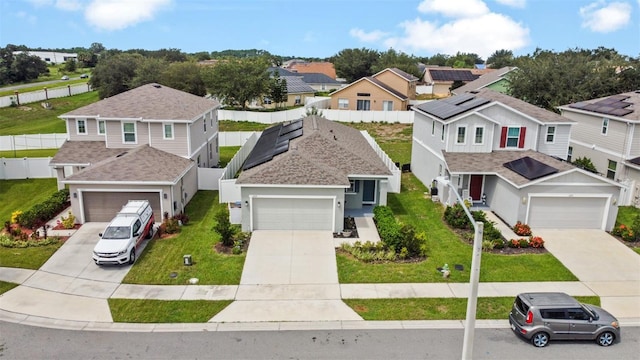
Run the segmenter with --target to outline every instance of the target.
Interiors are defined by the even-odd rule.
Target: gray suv
[[[550,340],[595,340],[600,346],[608,346],[620,340],[620,330],[618,320],[612,315],[600,307],[581,303],[572,297],[564,293],[522,293],[516,296],[509,318],[510,325],[513,331],[520,336],[531,341],[535,347],[545,347]]]

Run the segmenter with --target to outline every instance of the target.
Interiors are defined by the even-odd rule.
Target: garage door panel
[[[529,226],[536,228],[579,229],[601,229],[605,210],[606,198],[582,197],[533,197],[531,200],[529,220]]]
[[[157,220],[161,219],[160,192],[96,192],[86,191],[82,193],[85,222],[108,222],[114,217],[129,200],[149,200],[153,211]]]
[[[333,199],[307,199],[285,198],[256,198],[253,202],[253,230],[327,230],[331,231],[333,228]]]

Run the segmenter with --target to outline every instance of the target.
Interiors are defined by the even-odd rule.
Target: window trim
[[[435,127],[436,121],[434,120],[432,120],[432,124],[431,135],[434,136],[435,136]]]
[[[392,100],[383,100],[382,105],[383,109],[381,110],[386,111],[393,111],[393,107],[394,103]],[[391,106],[387,106],[388,105],[389,105]],[[386,108],[388,107],[388,109]]]
[[[609,118],[603,118],[602,120],[601,135],[605,136],[609,135],[608,134]]]
[[[76,129],[76,134],[79,135],[88,135],[87,128],[87,120],[85,119],[75,119]],[[84,124],[82,126],[84,129],[81,133],[80,129],[80,123]]]
[[[473,144],[476,145],[483,145],[484,143],[484,131],[485,127],[483,126],[475,126],[474,129],[474,137]],[[481,130],[481,135],[480,142],[477,142],[478,134],[478,130]]]
[[[97,134],[100,135],[106,135],[106,121],[104,120],[99,120],[98,118],[97,123]],[[101,124],[103,125],[102,128],[103,128],[101,133]]]
[[[521,127],[507,127],[507,131],[505,143],[505,148],[518,148],[519,146],[521,130]],[[517,129],[518,131],[518,135],[514,137],[509,135],[509,130],[511,130],[512,129]],[[509,145],[509,142],[510,138],[511,140],[515,139],[516,143],[512,146]]]
[[[457,126],[456,127],[456,144],[459,145],[465,145],[466,143],[466,132],[467,126],[465,125],[459,125]],[[461,136],[462,134],[462,139],[460,138]],[[461,131],[462,129],[462,133],[461,135]]]
[[[349,99],[347,98],[339,98],[338,101],[338,109],[349,109]]]
[[[616,161],[609,159],[608,160],[607,168],[607,172],[606,176],[608,179],[615,180],[617,171],[617,161]],[[612,163],[614,165],[613,170],[611,167]],[[611,173],[611,178],[610,176]]]
[[[127,121],[123,121],[121,122],[122,136],[122,140],[123,144],[137,144],[137,138],[138,140],[137,133],[137,123],[135,122]],[[127,141],[126,138],[126,133],[124,128],[126,124],[133,124],[133,134],[135,138],[134,141]]]
[[[556,126],[548,126],[547,129],[545,136],[545,143],[549,144],[553,144],[555,142]],[[549,140],[549,138],[551,135],[551,140]],[[552,130],[551,134],[550,131],[550,130]]]
[[[349,180],[350,184],[350,186],[349,188],[345,188],[345,193],[348,194],[357,194],[359,191],[359,180]]]
[[[171,123],[163,122],[162,131],[164,140],[171,140],[175,139],[174,130],[175,128],[173,123]],[[166,132],[167,126],[170,126],[171,132],[170,137],[166,136],[167,134]]]

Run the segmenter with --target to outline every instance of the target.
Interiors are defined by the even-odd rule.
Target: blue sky
[[[329,57],[346,48],[364,48],[385,51],[390,48],[417,56],[430,56],[437,53],[453,55],[458,51],[476,53],[485,59],[497,49],[510,49],[517,55],[531,54],[536,48],[559,51],[575,48],[592,49],[600,46],[616,49],[619,53],[634,57],[640,56],[640,0],[353,0],[294,1],[286,0],[0,0],[0,45],[12,44],[46,48],[88,47],[94,42],[102,43],[106,48],[126,49],[137,48],[152,50],[163,48],[178,48],[185,52],[218,51],[229,49],[262,49],[276,55],[306,57]]]

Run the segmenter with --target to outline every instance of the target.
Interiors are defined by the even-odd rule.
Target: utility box
[[[186,266],[191,266],[192,264],[192,256],[190,255],[184,255],[183,258],[183,264]]]

